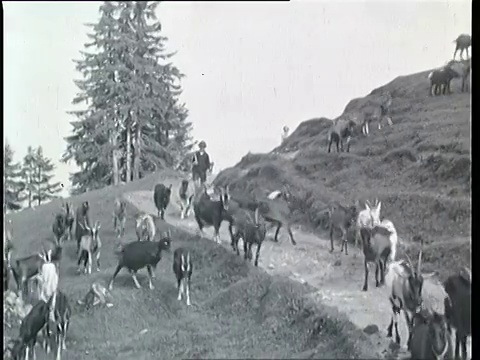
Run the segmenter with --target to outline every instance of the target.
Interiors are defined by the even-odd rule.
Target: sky
[[[194,139],[207,141],[207,149],[218,170],[234,165],[248,152],[267,152],[279,144],[282,126],[287,125],[293,131],[302,121],[317,117],[338,117],[351,99],[367,95],[372,90],[400,76],[442,66],[453,56],[455,38],[462,33],[471,33],[471,1],[297,1],[287,2],[161,2],[157,14],[162,24],[163,34],[168,37],[167,50],[178,52],[172,60],[185,75],[181,99],[188,106]],[[72,59],[80,59],[89,30],[84,24],[98,21],[100,2],[4,2],[4,134],[14,150],[17,162],[25,155],[27,146],[42,146],[45,154],[56,163],[56,178],[69,188],[69,172],[76,170],[75,164],[62,164],[59,160],[66,147],[64,139],[71,131],[70,121],[75,119],[66,112],[75,109],[71,103],[78,91],[72,80],[80,78]]]

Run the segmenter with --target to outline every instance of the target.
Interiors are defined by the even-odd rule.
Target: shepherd
[[[212,165],[214,164],[210,162],[209,155],[205,152],[206,145],[205,141],[200,141],[199,145],[199,149],[194,155],[192,161],[193,165],[192,166],[192,177],[194,182],[196,183],[200,182],[200,185],[203,185],[206,181],[207,171],[211,171]]]

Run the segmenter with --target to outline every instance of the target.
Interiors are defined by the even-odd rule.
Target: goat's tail
[[[393,284],[393,283],[397,277],[402,275],[404,271],[403,264],[403,260],[399,260],[401,261],[394,261],[388,264],[387,269],[387,271],[385,275],[385,283],[387,287],[392,288]]]

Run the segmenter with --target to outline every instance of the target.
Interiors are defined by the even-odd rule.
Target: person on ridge
[[[192,161],[193,164],[192,169],[192,177],[194,182],[200,180],[200,184],[204,184],[206,181],[206,177],[207,171],[211,171],[212,164],[210,161],[209,155],[205,152],[206,145],[205,141],[200,141],[199,145],[199,150],[195,152]]]

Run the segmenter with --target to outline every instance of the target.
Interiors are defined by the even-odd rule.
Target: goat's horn
[[[413,264],[410,258],[407,253],[405,253],[405,257],[406,257],[411,269],[413,270]]]
[[[364,202],[369,206],[372,207],[372,205],[368,199]]]

